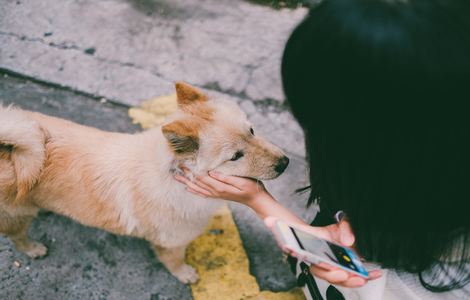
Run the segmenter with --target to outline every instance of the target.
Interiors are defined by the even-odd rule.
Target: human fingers
[[[378,270],[373,270],[368,272],[369,274],[369,275],[368,279],[371,280],[375,280],[381,277],[382,277],[382,271]]]
[[[322,268],[322,269],[330,271],[337,270],[341,270],[341,269],[337,267],[323,262],[318,262],[320,263],[313,265],[316,267]],[[382,271],[380,270],[369,270],[368,272],[368,276],[367,280],[374,280],[380,278],[382,275]]]
[[[336,284],[338,285],[349,288],[358,288],[364,286],[366,283],[367,285],[368,280],[358,276],[352,276],[344,282]]]
[[[201,193],[188,187],[187,190],[188,191],[192,193],[201,197],[205,198],[209,197],[208,195],[204,194]]]
[[[192,183],[197,185],[203,189],[211,193],[211,194],[215,194],[215,190],[214,187],[209,184],[207,184],[202,180],[200,180],[204,177],[206,177],[211,178],[208,176],[198,176],[194,177],[192,181],[187,178],[187,177],[177,174],[174,177],[176,180],[189,186],[189,183],[192,182]],[[186,167],[182,167],[181,169],[185,175],[187,175],[191,172]]]
[[[329,282],[330,283],[341,286],[351,288],[361,287],[367,283],[367,280],[358,276],[352,275],[345,271],[340,269],[332,270],[327,270],[321,267],[314,265],[310,266],[310,272],[317,277]]]
[[[190,180],[180,175],[175,175],[174,178],[178,181],[185,184],[190,189],[198,193],[206,196],[207,197],[213,196],[210,190],[207,190],[190,181]]]
[[[343,245],[348,247],[352,247],[354,244],[355,240],[355,236],[350,225],[347,221],[343,219],[337,224],[338,226],[336,227],[338,231],[339,238],[338,242]]]
[[[349,277],[348,273],[346,271],[339,269],[332,270],[328,270],[322,267],[320,267],[316,265],[311,265],[310,268],[310,272],[314,275],[322,279],[334,284],[342,282],[347,280]]]
[[[216,192],[213,186],[209,184],[206,183],[203,179],[204,177],[208,177],[211,178],[207,175],[205,176],[195,176],[193,180],[193,184],[194,183],[204,189],[210,191],[214,194],[216,193]]]
[[[237,194],[241,191],[239,189],[233,186],[222,181],[220,181],[210,176],[198,176],[194,179],[198,184],[209,187],[211,189],[217,193],[221,194],[224,193]]]
[[[216,171],[210,171],[209,174],[211,177],[217,180],[233,186],[240,190],[241,190],[244,185],[252,183],[252,184],[256,184],[255,180],[242,177],[226,175],[218,172]]]
[[[199,181],[198,182],[194,181],[194,182],[185,177],[178,174],[174,175],[174,177],[176,180],[188,186],[194,186],[194,184],[198,185],[201,188],[207,191],[208,192],[213,193],[213,190],[208,186]]]
[[[371,281],[376,280],[382,277],[382,272],[379,270],[373,270],[368,272],[369,273],[367,278],[364,278],[351,273],[348,273],[349,275],[348,279],[342,282],[335,282],[336,285],[339,285],[350,288],[360,287],[364,285],[368,282]],[[316,266],[318,265],[314,266],[311,266],[312,270],[311,270],[314,275],[320,277],[324,275],[320,274],[323,272],[322,269],[326,272],[335,272],[342,269],[336,268],[338,269],[332,269],[330,270],[319,267],[319,271],[314,268],[319,266]]]
[[[186,183],[191,181],[190,180],[183,176],[178,174],[176,174],[173,176],[175,180],[184,184],[188,184]]]
[[[281,244],[281,248],[282,252],[283,252],[288,255],[296,258],[300,258],[299,257],[295,250],[294,250],[290,247],[288,245],[284,245],[282,246]]]

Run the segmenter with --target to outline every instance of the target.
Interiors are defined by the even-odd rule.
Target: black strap
[[[315,280],[313,276],[311,274],[309,270],[309,266],[303,262],[300,263],[301,273],[298,278],[297,282],[298,284],[303,283],[303,284],[298,286],[302,286],[306,285],[310,294],[311,294],[313,300],[324,300],[319,290]]]

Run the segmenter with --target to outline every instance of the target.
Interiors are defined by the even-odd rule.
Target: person
[[[470,130],[467,103],[470,97],[470,0],[325,0],[314,8],[294,31],[286,44],[282,64],[283,87],[292,113],[304,130],[310,171],[310,203],[319,203],[322,213],[332,216],[338,211],[343,211],[345,216],[340,222],[326,227],[312,227],[279,204],[259,182],[246,178],[229,176],[212,171],[191,181],[180,176],[176,179],[186,184],[189,191],[205,197],[221,198],[242,203],[254,210],[261,218],[274,217],[296,225],[342,245],[354,247],[363,258],[377,264],[389,272],[383,297],[393,299],[470,299],[469,235],[470,231],[468,175],[470,151],[468,144]],[[357,288],[369,284],[367,280],[338,269],[328,269],[312,265],[310,271],[317,277],[344,288]],[[370,280],[379,278],[384,271],[375,270],[370,273]]]

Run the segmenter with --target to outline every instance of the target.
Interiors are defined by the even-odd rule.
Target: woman
[[[344,211],[346,217],[337,224],[325,227],[310,227],[276,202],[261,184],[249,179],[227,176],[212,172],[191,182],[182,177],[176,178],[186,184],[191,192],[207,197],[222,198],[242,203],[250,207],[263,219],[270,216],[296,224],[345,246],[353,246],[365,259],[390,270],[383,297],[404,299],[437,298],[441,299],[470,298],[469,252],[470,216],[466,209],[470,194],[467,185],[470,151],[468,144],[470,128],[466,103],[470,98],[470,0],[325,0],[311,12],[292,34],[285,48],[282,66],[283,85],[292,112],[304,130],[309,160],[311,189],[309,203],[318,202],[323,213],[333,216],[337,211]],[[366,280],[339,270],[329,270],[312,265],[313,274],[338,286],[351,288],[367,285]],[[412,288],[412,293],[396,287],[399,283]],[[380,277],[381,271],[371,271],[371,280]]]

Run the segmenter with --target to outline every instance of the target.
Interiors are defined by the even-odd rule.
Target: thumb
[[[353,246],[353,245],[355,241],[355,237],[352,231],[352,229],[350,225],[347,221],[343,220],[339,222],[338,226],[339,236],[339,240],[340,244],[349,247]]]

